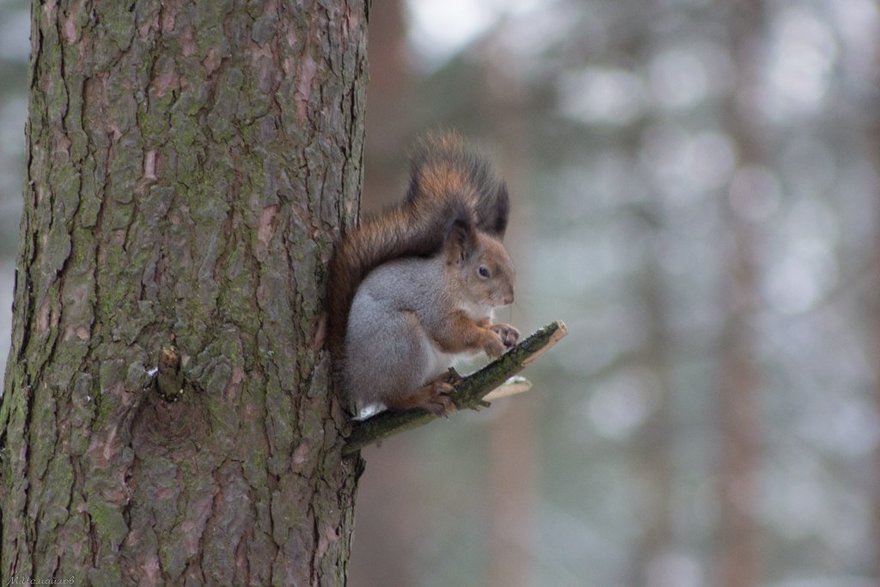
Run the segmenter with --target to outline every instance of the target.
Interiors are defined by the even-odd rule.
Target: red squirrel
[[[338,242],[329,266],[329,341],[337,377],[356,415],[365,416],[379,409],[400,410],[422,408],[438,416],[455,410],[448,368],[459,355],[472,355],[481,351],[495,359],[516,343],[520,332],[506,323],[492,323],[493,308],[513,303],[515,269],[501,241],[508,223],[509,199],[505,184],[497,178],[487,161],[466,147],[456,134],[442,134],[424,138],[412,162],[410,186],[403,202],[361,223]]]

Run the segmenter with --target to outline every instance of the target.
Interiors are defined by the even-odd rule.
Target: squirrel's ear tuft
[[[446,246],[447,260],[456,263],[467,260],[476,248],[477,235],[471,223],[465,219],[459,218],[455,218],[449,223],[446,234]]]
[[[480,203],[480,212],[485,215],[482,219],[483,229],[500,240],[504,236],[508,223],[510,206],[508,193],[506,185],[502,180],[497,187],[492,198],[484,198]]]

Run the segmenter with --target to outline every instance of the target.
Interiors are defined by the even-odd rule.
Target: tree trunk
[[[872,363],[874,406],[875,418],[880,419],[880,298],[875,294],[880,288],[880,191],[874,193],[874,222],[872,267],[873,282],[868,289],[867,299],[863,302],[866,313],[866,322],[868,326],[869,356],[873,358]],[[874,465],[873,470],[871,533],[873,549],[872,565],[870,569],[874,578],[880,578],[880,445],[874,448]],[[878,93],[875,89],[870,99],[866,100],[868,113],[865,117],[871,120],[867,139],[875,171],[880,169],[880,113],[876,112],[876,97]],[[880,40],[878,40],[876,55],[880,55]]]
[[[419,537],[429,524],[422,492],[415,489],[412,477],[419,451],[411,439],[391,438],[379,446],[367,448],[363,454],[368,466],[359,484],[356,514],[358,527],[354,540],[351,573],[352,583],[362,586],[412,585],[418,583],[417,564],[401,564],[401,560],[416,560],[423,545]],[[402,199],[406,188],[407,161],[401,156],[402,146],[408,143],[408,133],[413,125],[410,117],[412,76],[406,57],[406,26],[403,0],[383,0],[372,5],[370,13],[370,77],[368,88],[364,185],[361,211],[365,214],[377,213]]]
[[[324,266],[342,224],[354,221],[360,187],[364,115],[366,3],[357,0],[290,4],[140,0],[133,3],[49,2],[33,4],[27,180],[16,277],[12,343],[0,412],[2,544],[1,581],[73,578],[77,584],[307,584],[344,582],[352,525],[352,502],[361,461],[339,457],[348,420],[328,389],[329,358],[323,349],[322,306]],[[161,398],[153,373],[163,347],[180,357],[179,376],[165,377],[161,391],[175,403]]]
[[[753,587],[761,583],[762,565],[759,529],[756,517],[760,463],[760,370],[753,350],[754,336],[753,325],[760,301],[756,233],[754,225],[730,202],[738,196],[734,194],[726,199],[722,212],[722,221],[728,236],[724,256],[727,270],[722,303],[725,318],[721,340],[719,375],[720,466],[719,477],[719,552],[717,584],[723,587]],[[756,94],[762,35],[765,29],[764,0],[741,0],[732,5],[729,22],[732,50],[737,67],[736,94],[729,97],[724,114],[738,154],[739,172],[762,165],[765,159]]]
[[[639,431],[635,441],[638,452],[635,459],[640,500],[636,505],[640,524],[640,532],[635,544],[631,578],[634,585],[670,585],[670,578],[657,570],[675,548],[675,530],[673,506],[676,461],[673,453],[676,437],[676,426],[672,376],[673,360],[669,342],[673,337],[671,332],[669,300],[671,296],[663,272],[661,246],[662,231],[667,229],[662,207],[649,200],[636,207],[636,216],[642,223],[641,231],[647,237],[643,260],[637,278],[636,292],[645,318],[646,337],[640,356],[639,368],[643,369],[649,396],[648,401],[653,407]]]
[[[488,584],[493,587],[519,587],[532,584],[534,572],[534,555],[531,540],[535,533],[535,512],[538,463],[536,457],[535,414],[539,412],[535,395],[527,394],[505,403],[503,415],[492,420],[489,430],[488,487],[489,499],[489,555]],[[483,85],[480,91],[479,117],[488,122],[493,131],[489,134],[500,157],[498,166],[511,194],[521,197],[527,191],[523,171],[527,166],[527,129],[524,115],[526,96],[520,63],[497,36],[492,35],[482,41],[480,55]],[[518,227],[516,236],[507,238],[506,245],[515,258],[523,258],[516,251],[518,243],[529,242],[530,227],[520,206],[514,206],[512,224]],[[526,317],[522,308],[504,309],[505,321],[518,323]],[[509,315],[514,311],[517,319]]]

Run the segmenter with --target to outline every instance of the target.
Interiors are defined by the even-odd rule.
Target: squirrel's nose
[[[503,299],[503,305],[507,305],[512,304],[514,300],[514,296],[513,292],[509,292]]]

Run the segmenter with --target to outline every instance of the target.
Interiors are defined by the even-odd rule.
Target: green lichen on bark
[[[128,583],[303,584],[344,582],[358,461],[339,458],[347,425],[342,409],[327,392],[329,364],[320,339],[324,265],[340,228],[354,220],[360,186],[365,73],[365,6],[363,2],[248,3],[145,0],[134,4],[65,2],[34,3],[27,178],[18,262],[12,347],[0,407],[0,477],[2,517],[0,580],[66,578],[97,585]],[[171,342],[180,350],[184,395],[172,405],[153,392],[148,368],[156,365],[159,349]]]

